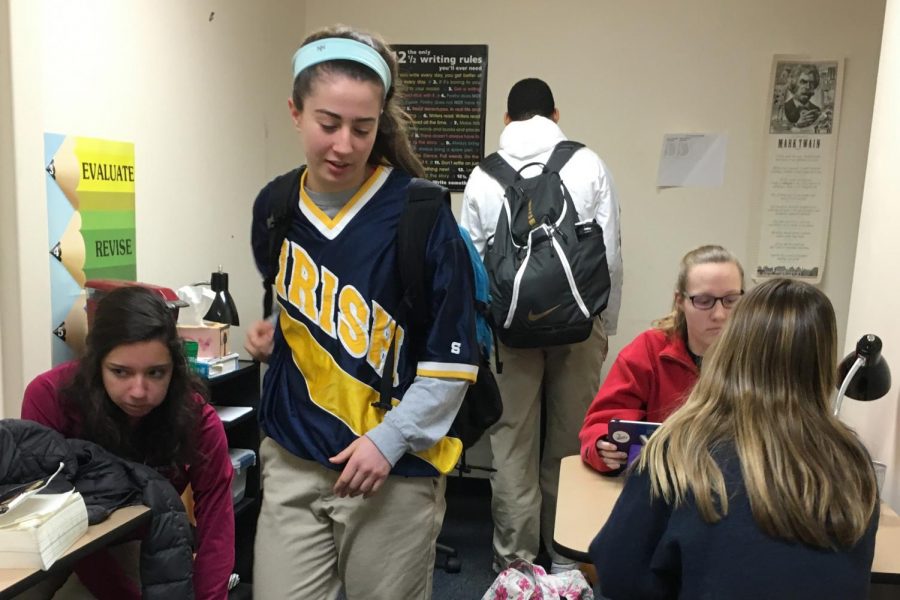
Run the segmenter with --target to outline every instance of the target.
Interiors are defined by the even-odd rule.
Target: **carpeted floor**
[[[490,511],[490,483],[485,479],[451,477],[447,480],[447,510],[439,542],[450,546],[456,550],[461,569],[459,573],[449,573],[439,567],[434,570],[433,600],[479,600],[492,583],[495,576],[491,569],[491,549],[492,527]],[[438,564],[442,557],[439,552]]]

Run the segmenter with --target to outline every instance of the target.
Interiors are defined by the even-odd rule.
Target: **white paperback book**
[[[31,494],[13,508],[0,515],[0,568],[33,568],[46,570],[57,560],[88,530],[88,518],[84,500],[77,491],[71,491],[60,494]]]

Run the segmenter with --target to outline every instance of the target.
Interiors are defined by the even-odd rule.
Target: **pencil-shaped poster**
[[[51,272],[51,324],[54,365],[78,355],[83,347],[86,324],[83,287],[87,279],[115,279],[134,280],[136,276],[134,203],[134,146],[130,143],[56,134],[45,134],[45,170],[47,174],[48,229]]]

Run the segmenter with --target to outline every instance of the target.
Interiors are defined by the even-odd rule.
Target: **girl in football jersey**
[[[404,295],[397,267],[396,233],[411,177],[424,174],[407,136],[408,117],[399,104],[396,57],[378,37],[337,26],[311,34],[293,57],[294,85],[288,108],[305,150],[306,166],[276,178],[261,190],[254,206],[254,254],[261,273],[274,276],[278,309],[276,318],[251,325],[245,345],[254,358],[268,362],[259,417],[266,437],[260,448],[264,494],[255,547],[254,593],[255,597],[334,598],[341,588],[348,599],[430,598],[436,538],[443,518],[445,474],[454,468],[462,448],[458,440],[446,436],[468,384],[477,372],[473,306],[469,260],[449,207],[443,207],[429,235],[424,263],[432,324],[423,331],[410,331],[404,318]],[[267,219],[278,201],[288,201],[291,223],[281,247],[276,274],[269,270]],[[383,377],[391,379],[392,410],[377,407]],[[392,344],[396,353],[393,362],[385,360]]]

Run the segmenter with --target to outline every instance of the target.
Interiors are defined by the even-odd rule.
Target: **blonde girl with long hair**
[[[769,598],[854,600],[867,598],[877,519],[878,492],[870,458],[853,431],[832,416],[829,406],[834,389],[837,339],[834,312],[828,297],[809,284],[779,278],[762,284],[743,297],[709,356],[697,384],[683,406],[668,419],[646,445],[608,521],[589,548],[600,578],[602,594],[612,599],[675,598]]]

